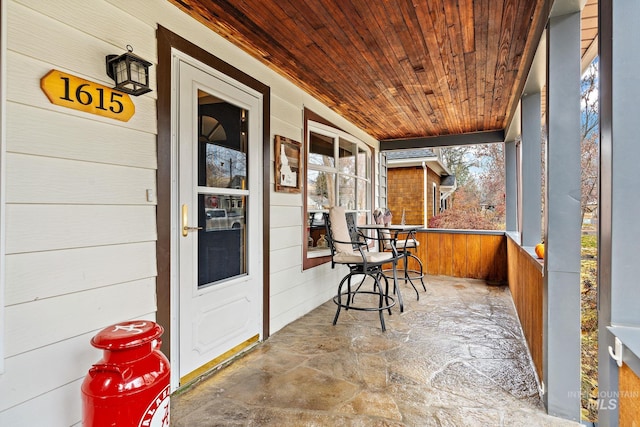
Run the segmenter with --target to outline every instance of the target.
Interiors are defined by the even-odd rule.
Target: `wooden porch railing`
[[[455,277],[483,279],[496,284],[507,283],[507,254],[506,239],[503,232],[488,232],[465,230],[426,230],[417,233],[417,240],[421,243],[415,253],[423,262],[427,274],[434,275],[442,275]]]
[[[636,426],[636,424],[640,418],[640,403],[638,397],[640,394],[640,377],[638,377],[628,365],[624,364],[619,371],[619,388],[620,396],[618,404],[619,404],[619,426]]]
[[[542,264],[510,238],[507,238],[508,280],[510,289],[522,328],[539,378],[543,378],[543,287]]]

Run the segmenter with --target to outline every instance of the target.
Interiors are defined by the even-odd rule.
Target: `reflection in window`
[[[246,153],[241,152],[218,145],[214,144],[206,144],[206,169],[205,182],[200,184],[209,187],[245,189],[247,176],[246,157]]]
[[[312,122],[308,122],[308,129],[306,151],[307,164],[306,196],[307,246],[306,250],[307,258],[321,257],[329,253],[324,242],[325,228],[323,214],[333,205],[343,206],[360,225],[368,222],[371,207],[371,157],[369,147],[342,131]]]
[[[354,151],[357,150],[357,146],[352,142],[339,138],[339,166],[340,172],[344,174],[355,175],[356,173],[356,164]]]
[[[201,121],[201,137],[204,137],[207,141],[211,142],[216,141],[226,141],[227,138],[225,130],[221,123],[215,118],[210,116],[202,116]]]
[[[370,167],[370,160],[368,152],[362,148],[358,146],[357,169],[357,173],[358,177],[365,178],[369,177],[370,175],[369,171]]]
[[[321,172],[322,171],[309,170],[307,174],[307,185],[308,209],[328,209],[330,206],[335,205],[335,173]]]
[[[353,210],[357,207],[355,205],[356,199],[356,192],[355,185],[356,181],[354,177],[343,175],[339,175],[339,205],[344,207],[347,210]]]
[[[198,94],[198,228],[198,286],[203,287],[242,275],[247,274],[247,239],[245,219],[247,218],[247,198],[249,194],[247,186],[248,122],[248,112],[199,89]]]
[[[198,232],[198,243],[199,249],[198,264],[199,286],[205,285],[246,273],[245,250],[246,244],[245,221],[246,213],[243,201],[244,196],[237,196],[218,194],[199,194],[198,199],[199,208],[198,225],[203,228]]]
[[[357,202],[356,209],[359,211],[366,211],[368,208],[368,203],[371,198],[370,195],[370,187],[367,181],[358,179],[357,182],[357,192],[356,190],[357,198]]]
[[[198,185],[205,187],[242,189],[246,189],[247,175],[247,142],[248,138],[247,129],[248,111],[225,102],[199,89],[198,93],[199,101],[198,111],[199,129],[199,156],[200,160]]]
[[[313,132],[310,135],[309,140],[308,163],[311,165],[317,165],[331,167],[335,167],[334,146],[333,138]]]

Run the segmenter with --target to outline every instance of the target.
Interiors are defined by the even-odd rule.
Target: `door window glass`
[[[198,287],[247,273],[245,254],[246,241],[245,224],[246,212],[244,208],[239,206],[244,206],[243,200],[244,196],[232,196],[220,194],[199,194],[198,199],[198,226],[203,228],[198,232]]]
[[[247,111],[219,99],[199,89],[198,122],[198,228],[198,286],[202,287],[247,273],[246,257],[247,245],[246,225],[248,188],[247,183]]]

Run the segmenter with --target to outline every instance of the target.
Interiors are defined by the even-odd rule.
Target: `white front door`
[[[262,164],[262,96],[194,60],[176,56],[174,62],[178,89],[175,93],[177,98],[177,193],[176,201],[178,266],[178,307],[179,377],[181,386],[259,339],[262,328],[262,194],[259,180]]]

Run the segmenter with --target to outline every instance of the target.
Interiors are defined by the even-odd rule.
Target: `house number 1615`
[[[56,70],[52,70],[41,79],[41,88],[51,103],[69,108],[123,121],[127,121],[134,115],[135,107],[128,94],[125,94],[105,86]]]

